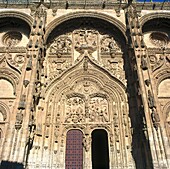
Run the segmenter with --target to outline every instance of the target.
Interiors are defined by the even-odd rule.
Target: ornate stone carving
[[[70,63],[65,59],[61,59],[63,58],[59,59],[49,59],[49,69],[51,73],[51,75],[59,75],[60,74],[65,70],[70,67]]]
[[[23,116],[22,111],[20,112],[18,112],[16,116],[15,129],[18,130],[21,128],[23,120]]]
[[[150,90],[148,90],[148,104],[150,109],[151,107],[151,109],[155,107],[155,103],[154,98]]]
[[[37,105],[38,105],[40,99],[41,93],[42,84],[38,79],[35,83],[34,92],[33,96],[34,100],[34,104]]]
[[[63,57],[61,56],[67,54],[71,54],[72,46],[72,40],[67,36],[63,36],[65,35],[61,36],[55,39],[51,46],[50,47],[50,54],[52,54],[58,57],[58,58]]]
[[[23,82],[25,89],[27,87],[30,82],[28,81],[30,80],[24,80]]]
[[[100,44],[101,42],[101,47],[100,48],[101,54],[106,54],[107,55],[108,54],[113,55],[116,51],[120,51],[120,49],[117,44],[113,37],[106,35],[104,35],[103,38],[102,37]]]
[[[59,126],[56,126],[54,130],[54,140],[57,144],[58,141],[59,133]]]
[[[91,144],[91,136],[90,135],[86,135],[85,137],[84,135],[83,142],[83,147],[84,147],[86,152],[88,152],[90,150]]]
[[[30,55],[30,57],[27,64],[26,69],[28,71],[32,70],[32,57]]]
[[[122,67],[122,63],[123,59],[121,58],[117,59],[119,58],[110,58],[112,59],[107,59],[107,61],[105,65],[104,63],[104,67],[114,76],[120,80],[125,84],[126,84],[125,75],[124,71]]]
[[[26,103],[26,95],[24,94],[22,95],[21,95],[19,104],[18,109],[25,109]]]
[[[141,67],[143,70],[147,70],[148,68],[147,60],[146,55],[142,55],[141,58]]]
[[[0,67],[5,68],[11,68],[9,69],[13,68],[12,69],[14,68],[16,70],[17,68],[18,72],[21,72],[22,67],[25,60],[25,55],[23,54],[11,54],[7,53],[0,56]]]
[[[47,73],[49,77],[49,81],[60,76],[63,72],[69,69],[70,69],[76,64],[81,61],[83,57],[90,57],[89,58],[89,62],[88,62],[86,58],[84,60],[83,68],[85,71],[89,68],[87,63],[92,62],[96,63],[100,66],[105,65],[107,71],[110,71],[110,73],[117,76],[120,80],[125,82],[124,77],[125,79],[125,75],[123,69],[123,60],[122,56],[121,49],[119,46],[117,41],[115,41],[114,37],[110,35],[107,35],[94,29],[90,29],[88,28],[86,29],[77,29],[71,32],[66,33],[65,35],[61,35],[56,38],[50,45],[47,51],[48,51],[48,57],[46,61],[47,63]],[[115,64],[110,60],[114,58],[114,63],[116,59],[117,64]],[[116,65],[115,70],[112,69],[113,65]]]
[[[92,123],[93,122],[97,121],[100,122],[109,122],[108,107],[108,103],[106,99],[101,97],[94,97],[90,99],[89,108],[89,113],[88,117]]]
[[[91,30],[81,29],[83,30],[78,30],[74,31],[74,36],[75,46],[75,50],[79,52],[80,53],[84,53],[85,49],[86,50],[90,53],[92,53],[97,50],[97,42],[98,32],[95,30]]]
[[[115,138],[116,142],[119,142],[119,137],[120,131],[118,126],[115,126],[114,129]]]
[[[65,121],[67,123],[71,122],[75,123],[79,123],[85,121],[85,105],[84,100],[80,99],[82,98],[77,97],[74,97],[67,99],[66,108],[66,116],[67,114]]]
[[[88,69],[88,59],[89,58],[85,57],[83,65],[84,71],[87,71]]]
[[[145,83],[149,88],[150,83],[150,79],[146,79],[145,82]]]
[[[12,47],[18,45],[16,44],[20,44],[19,43],[22,39],[22,34],[19,32],[14,31],[10,31],[6,33],[3,35],[3,41],[4,45],[9,46],[7,47]]]
[[[161,47],[166,47],[168,45],[169,41],[169,39],[168,34],[167,34],[163,32],[152,32],[150,35],[150,39],[152,43],[156,46],[160,48]]]
[[[154,58],[155,57],[151,57],[150,61],[151,60],[152,68],[153,72],[154,71],[162,67],[165,62],[165,58],[164,60],[165,57],[161,55],[156,57],[155,55],[156,58],[155,58],[153,63],[151,59]]]
[[[160,119],[158,113],[157,113],[155,108],[152,109],[151,117],[153,124],[153,125],[157,131],[159,125]]]
[[[14,60],[17,64],[21,64],[25,62],[25,56],[20,54],[18,54],[14,57]]]

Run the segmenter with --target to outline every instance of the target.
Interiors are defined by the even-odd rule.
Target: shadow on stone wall
[[[6,161],[2,161],[0,165],[0,169],[24,169],[24,167],[22,163],[12,162]]]
[[[124,58],[124,64],[125,62],[124,69],[126,74],[127,84],[127,90],[129,109],[129,116],[131,121],[132,139],[132,154],[136,167],[136,169],[153,169],[153,161],[151,153],[147,128],[146,120],[143,103],[141,93],[138,92],[141,90],[140,85],[140,80],[136,67],[137,64],[135,58],[135,53],[132,44],[131,33],[129,29],[127,29],[126,34],[128,38],[127,54],[125,51]],[[127,15],[126,13],[126,24],[129,25]]]

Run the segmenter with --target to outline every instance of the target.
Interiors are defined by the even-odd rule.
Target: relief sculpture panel
[[[72,67],[80,61],[85,55],[90,57],[91,61],[92,60],[99,65],[104,67],[107,71],[125,83],[125,77],[123,67],[123,55],[122,50],[120,46],[120,42],[117,41],[113,35],[109,35],[104,32],[99,31],[94,29],[86,28],[81,28],[83,29],[78,29],[69,32],[64,35],[60,35],[53,40],[50,44],[47,50],[47,56],[46,60],[47,66],[47,72],[49,79],[50,80],[55,79],[54,78],[59,76],[64,72]]]
[[[68,99],[67,98],[66,105],[66,117],[65,122],[67,123],[74,122],[72,123],[77,123],[84,122],[85,120],[85,110],[84,112],[85,108],[85,104],[82,98],[78,97],[73,97]]]
[[[86,82],[81,82],[78,84],[77,84],[75,88],[73,88],[74,91],[80,93],[74,93],[68,94],[66,99],[65,102],[65,113],[66,117],[65,119],[65,123],[87,123],[85,122],[92,123],[98,122],[97,123],[109,122],[108,103],[107,99],[105,94],[99,92],[99,90],[94,84],[89,81],[84,81]]]

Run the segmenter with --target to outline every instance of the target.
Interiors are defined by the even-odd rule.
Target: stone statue
[[[155,103],[153,95],[152,95],[150,90],[148,90],[148,100],[149,108],[151,108],[155,107]]]
[[[16,116],[15,129],[18,130],[21,128],[23,120],[23,114],[20,112],[18,112]]]
[[[157,131],[158,127],[158,125],[160,124],[158,124],[160,121],[160,119],[158,114],[155,109],[152,109],[151,117],[153,124]]]
[[[148,68],[146,57],[146,56],[143,55],[141,58],[141,67],[143,70],[147,70]]]
[[[21,113],[17,113],[16,118],[16,124],[22,124],[23,120],[23,114]]]

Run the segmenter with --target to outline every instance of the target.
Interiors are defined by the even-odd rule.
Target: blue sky
[[[148,2],[164,2],[165,1],[166,2],[170,2],[170,0],[145,0],[147,1],[143,0],[137,0],[137,2],[145,2],[143,1]]]

